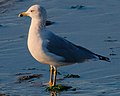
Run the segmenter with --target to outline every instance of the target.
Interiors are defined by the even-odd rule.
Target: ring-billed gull
[[[96,54],[90,51],[89,50],[82,47],[74,44],[61,37],[58,36],[50,31],[47,30],[45,25],[47,17],[46,10],[42,7],[39,5],[33,5],[25,12],[20,13],[19,16],[20,17],[27,16],[31,17],[31,23],[28,35],[28,48],[31,54],[35,59],[41,63],[45,64],[49,64],[50,66],[50,78],[49,85],[51,86],[55,86],[56,84],[57,67],[62,66],[78,63],[81,63],[90,59],[96,59],[101,60],[110,61],[109,58]]]

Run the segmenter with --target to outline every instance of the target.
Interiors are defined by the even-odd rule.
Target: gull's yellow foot
[[[49,86],[53,86],[53,82],[49,81]]]

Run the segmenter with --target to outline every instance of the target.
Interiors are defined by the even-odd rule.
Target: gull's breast
[[[32,34],[30,33],[28,36],[28,48],[31,54],[35,59],[41,63],[45,64],[56,65],[57,64],[56,60],[55,60],[50,56],[47,54],[48,52],[45,47],[45,43],[44,45],[43,42],[42,37],[40,37],[40,34],[34,34],[36,33]]]
[[[29,32],[28,39],[28,48],[32,56],[38,61],[42,63],[46,63],[46,59],[47,57],[42,47],[42,40],[39,35],[40,34],[34,34],[36,33]]]

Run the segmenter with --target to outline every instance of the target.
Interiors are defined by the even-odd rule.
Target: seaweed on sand
[[[30,80],[34,78],[38,78],[42,77],[42,74],[34,74],[32,75],[20,76],[18,79],[19,84],[20,83],[24,81]]]
[[[71,86],[67,86],[59,84],[59,85],[47,87],[46,90],[47,91],[52,91],[57,92],[66,91],[72,88]]]
[[[66,76],[65,74],[63,78],[80,78],[80,76],[78,75],[71,74],[67,74]]]
[[[76,6],[71,6],[71,9],[81,9],[85,7],[86,6],[80,5],[74,5]]]
[[[4,93],[0,93],[0,96],[11,96]]]

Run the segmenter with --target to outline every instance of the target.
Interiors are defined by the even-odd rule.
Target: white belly
[[[42,42],[39,36],[40,35],[33,34],[29,34],[28,39],[28,48],[32,56],[38,61],[42,63],[45,63],[46,54],[45,56],[43,49],[42,51]]]
[[[58,62],[55,62],[57,61],[52,58],[53,57],[48,56],[47,51],[43,46],[45,45],[41,43],[43,42],[42,41],[39,36],[34,36],[37,38],[33,38],[33,34],[31,37],[28,37],[28,48],[31,54],[35,59],[41,63],[45,64],[54,65],[54,66],[58,64]]]
[[[46,33],[45,35],[45,32],[40,33],[33,31],[29,31],[28,40],[28,48],[31,54],[35,59],[41,63],[46,64],[52,65],[55,66],[59,66],[59,63],[61,65],[59,61],[60,59],[64,59],[62,57],[58,56],[56,56],[56,55],[49,52],[46,47],[47,47],[47,43],[50,41],[47,40],[48,34]]]

